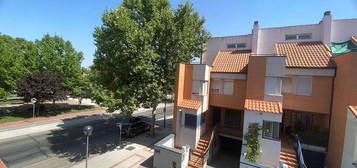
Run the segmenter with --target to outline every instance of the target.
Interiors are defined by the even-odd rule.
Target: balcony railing
[[[295,142],[294,141],[294,146],[298,162],[299,166],[299,168],[307,168],[307,166],[305,164],[303,155],[301,147],[301,144],[299,138],[297,134],[295,134],[291,136],[293,137],[293,138]]]

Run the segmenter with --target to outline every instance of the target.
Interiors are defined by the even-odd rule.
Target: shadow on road
[[[86,138],[84,135],[82,130],[85,125],[78,126],[72,127],[66,127],[67,122],[70,122],[71,119],[64,119],[63,130],[55,130],[50,133],[47,139],[50,145],[51,150],[57,157],[64,158],[71,162],[78,162],[85,159],[86,147]],[[93,126],[93,133],[90,137],[89,150],[90,155],[99,155],[111,151],[115,150],[119,145],[119,129],[116,124],[120,122],[125,118],[120,115],[112,115],[114,116],[90,123],[92,124],[89,125]],[[122,138],[121,148],[125,148],[127,150],[131,150],[129,145],[134,143],[147,146],[153,146],[152,144],[148,144],[148,141],[141,138],[126,138]],[[162,129],[163,121],[157,121],[158,129]],[[151,118],[146,116],[142,116],[142,121],[150,121]],[[152,165],[152,158],[150,162],[149,158],[145,163]]]

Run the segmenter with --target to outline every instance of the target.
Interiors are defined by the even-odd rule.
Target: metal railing
[[[292,134],[292,136],[295,142],[294,141],[294,146],[295,150],[298,163],[299,167],[300,168],[307,168],[307,166],[305,164],[303,154],[302,152],[300,140],[298,135],[296,134]]]
[[[203,158],[203,163],[204,165],[207,161],[209,157],[209,152],[207,152],[211,149],[212,145],[212,142],[217,133],[216,133],[218,129],[216,128],[218,128],[218,124],[216,124],[213,129],[210,137],[209,143],[202,156]]]

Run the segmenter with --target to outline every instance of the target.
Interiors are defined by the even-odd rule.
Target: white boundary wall
[[[190,147],[188,146],[183,146],[181,150],[174,148],[174,141],[175,137],[174,134],[171,134],[166,137],[158,142],[154,145],[154,151],[155,149],[153,167],[156,168],[165,168],[174,167],[175,164],[177,168],[186,168],[188,164],[189,156],[189,151]]]

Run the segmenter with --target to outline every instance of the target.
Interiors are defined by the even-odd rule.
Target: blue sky
[[[121,2],[121,0],[0,0],[0,33],[7,34],[16,37],[22,37],[30,40],[39,39],[46,33],[53,35],[58,35],[62,37],[66,40],[70,40],[76,49],[83,52],[85,58],[82,64],[84,66],[92,65],[93,55],[95,48],[92,35],[95,26],[101,25],[101,15],[105,9],[112,8],[116,8]],[[248,34],[251,30],[254,20],[258,20],[261,27],[272,27],[288,25],[308,24],[317,23],[321,20],[324,11],[331,10],[334,19],[349,18],[357,18],[357,0],[254,0],[191,0],[197,10],[206,20],[205,26],[212,36],[219,36],[243,34]],[[170,0],[171,4],[175,7],[180,3],[186,2],[183,0]]]

